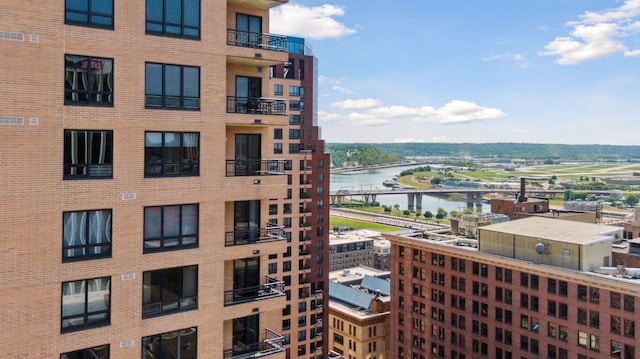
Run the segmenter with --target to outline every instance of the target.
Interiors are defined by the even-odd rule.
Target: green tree
[[[447,211],[440,207],[437,209],[436,218],[437,219],[443,219],[447,217]]]
[[[573,195],[573,191],[568,189],[564,191],[564,198],[563,196],[564,201],[570,201],[574,199]]]
[[[451,210],[449,213],[450,218],[457,217],[459,214],[460,213],[456,210]]]
[[[400,206],[399,204],[394,204],[394,206],[393,206],[395,210],[399,210]]]
[[[430,183],[435,186],[439,185],[444,182],[443,178],[442,177],[438,177],[436,176],[431,178]]]
[[[423,215],[425,218],[425,219],[429,220],[429,219],[433,218],[433,213],[427,210],[428,211],[425,211]]]
[[[389,206],[384,206],[383,208],[385,213],[390,213],[392,210],[393,209]]]
[[[633,207],[640,202],[640,196],[636,194],[630,194],[626,195],[623,201],[624,203],[625,204],[630,207]]]
[[[404,216],[409,216],[411,213],[412,212],[408,210],[404,210],[403,213]]]

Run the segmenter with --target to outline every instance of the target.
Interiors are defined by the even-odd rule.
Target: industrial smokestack
[[[521,177],[520,182],[520,191],[518,199],[517,198],[518,202],[525,202],[527,201],[526,192],[526,179],[523,177]]]

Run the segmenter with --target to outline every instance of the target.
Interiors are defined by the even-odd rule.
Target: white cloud
[[[307,39],[316,39],[337,38],[353,34],[356,30],[348,27],[333,17],[343,16],[345,12],[342,7],[327,4],[316,7],[307,7],[293,3],[287,3],[272,9],[270,13],[270,31],[273,33],[303,37]]]
[[[529,62],[526,59],[526,55],[518,53],[515,54],[511,53],[505,53],[503,54],[495,54],[491,55],[481,58],[481,60],[486,62],[489,61],[513,61],[517,67],[525,68],[529,66]]]
[[[438,109],[426,106],[420,108],[420,117],[414,120],[417,122],[434,122],[442,124],[449,124],[473,122],[475,121],[500,118],[507,115],[502,110],[494,108],[483,107],[471,102],[459,100],[453,100]]]
[[[377,117],[370,114],[360,113],[351,113],[348,117],[349,121],[355,126],[368,127],[375,127],[382,126],[388,124],[388,121]]]
[[[618,53],[622,53],[626,56],[635,56],[637,51],[629,51],[622,41],[640,30],[640,22],[632,20],[640,16],[640,0],[626,0],[623,5],[617,8],[596,12],[589,11],[579,16],[579,20],[568,22],[567,25],[573,28],[569,36],[555,38],[545,46],[544,50],[537,54],[541,56],[560,56],[556,63],[564,65],[572,65],[591,60],[612,55]]]
[[[370,113],[381,116],[386,117],[397,117],[414,116],[419,113],[419,109],[415,108],[411,108],[403,106],[390,106],[388,107],[381,107],[370,110]]]
[[[364,109],[376,107],[380,105],[380,103],[378,100],[367,98],[368,99],[348,100],[333,103],[331,106],[336,108],[343,109]]]
[[[333,87],[332,85],[332,89],[338,92],[349,95],[353,94],[353,91],[345,87],[338,85],[334,85]]]
[[[635,56],[639,56],[640,54],[640,50],[633,50],[631,51],[626,51],[624,54],[624,56],[629,57]]]
[[[494,108],[483,107],[471,102],[458,100],[454,100],[435,110],[433,107],[425,106],[418,108],[413,108],[402,106],[394,106],[374,108],[368,112],[372,115],[383,117],[403,117],[412,118],[417,122],[433,122],[443,124],[463,123],[481,120],[494,119],[500,118],[506,116],[504,112],[498,109]]]
[[[336,113],[332,113],[324,111],[318,111],[318,118],[320,121],[327,122],[335,122],[339,121],[344,120],[344,116],[341,115]]]

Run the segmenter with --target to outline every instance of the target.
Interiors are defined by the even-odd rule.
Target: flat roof
[[[563,220],[536,216],[480,227],[479,232],[488,231],[534,237],[554,241],[578,244],[586,244],[601,241],[613,237],[615,233],[619,232],[622,228],[613,226]]]

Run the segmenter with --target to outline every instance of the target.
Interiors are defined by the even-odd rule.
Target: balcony
[[[234,5],[241,6],[249,8],[262,9],[266,10],[279,5],[288,3],[289,0],[228,0],[228,5]]]
[[[225,291],[224,304],[226,306],[244,303],[259,300],[284,296],[284,282],[268,276],[266,278],[266,284],[261,285],[230,290]]]
[[[248,345],[238,345],[232,349],[228,349],[223,352],[223,358],[228,359],[234,359],[257,358],[266,356],[282,352],[284,352],[284,336],[281,335],[269,329],[265,329],[264,339],[260,342]]]
[[[265,228],[247,229],[233,231],[225,233],[225,246],[232,246],[252,244],[284,240],[286,239],[285,235],[284,226],[269,224]]]
[[[232,29],[227,29],[227,45],[263,49],[267,50],[284,52],[287,51],[287,36],[264,33],[257,33]]]
[[[226,160],[226,177],[241,176],[253,176],[276,175],[284,175],[284,167],[285,161],[281,159],[257,159],[253,160]]]
[[[249,97],[227,96],[227,113],[247,114],[268,115],[286,115],[286,101],[282,99],[259,97]]]

